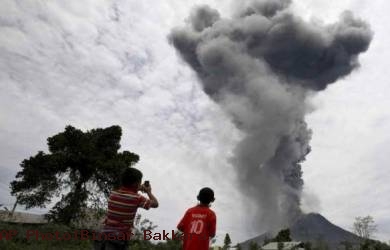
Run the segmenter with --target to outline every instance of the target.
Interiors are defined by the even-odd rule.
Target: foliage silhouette
[[[99,128],[84,132],[71,126],[67,126],[64,131],[46,139],[50,153],[39,151],[36,155],[22,161],[20,165],[22,169],[16,176],[16,180],[11,182],[11,194],[17,197],[17,202],[24,205],[28,208],[37,207],[44,207],[50,203],[54,197],[60,197],[60,201],[55,204],[48,214],[49,219],[68,225],[88,211],[87,207],[95,209],[104,207],[107,198],[111,189],[119,185],[119,174],[124,168],[129,167],[139,161],[139,155],[127,151],[119,152],[122,132],[120,126],[113,126],[105,128]]]

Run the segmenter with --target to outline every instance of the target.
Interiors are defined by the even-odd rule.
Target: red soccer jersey
[[[199,205],[194,207],[187,210],[184,216],[178,224],[177,228],[184,233],[183,250],[208,250],[210,237],[214,237],[216,232],[216,216],[214,212],[207,206]]]

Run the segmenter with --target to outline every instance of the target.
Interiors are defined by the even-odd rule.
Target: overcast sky
[[[2,0],[0,10],[0,201],[10,207],[14,200],[9,194],[8,185],[19,169],[19,162],[41,150],[47,150],[46,138],[61,131],[69,124],[84,130],[117,124],[123,128],[122,150],[129,150],[141,156],[138,166],[152,183],[153,189],[161,204],[159,209],[143,213],[162,229],[173,230],[187,207],[196,204],[196,194],[201,187],[209,186],[215,189],[216,201],[213,206],[218,215],[218,238],[229,232],[234,243],[262,233],[251,230],[251,218],[246,214],[234,181],[234,173],[228,161],[239,135],[225,114],[202,91],[194,73],[183,63],[167,40],[167,36],[173,27],[184,25],[191,8],[197,4],[206,3],[220,11],[224,17],[229,17],[236,6],[228,1],[175,0],[165,1],[148,0],[30,1]],[[368,51],[360,57],[361,67],[349,76],[328,87],[310,100],[314,110],[305,118],[313,131],[312,150],[303,166],[305,184],[303,202],[303,209],[320,213],[332,222],[349,230],[356,216],[372,215],[378,224],[377,239],[390,240],[390,183],[389,161],[390,149],[390,86],[387,80],[390,54],[387,48],[390,43],[388,30],[390,2],[385,0],[331,0],[325,1],[302,0],[292,5],[293,10],[304,19],[333,23],[344,10],[351,10],[370,24],[375,35]]]

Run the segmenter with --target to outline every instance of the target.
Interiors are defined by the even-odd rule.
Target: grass
[[[72,239],[70,240],[58,240],[64,237],[65,233],[74,234],[75,229],[63,225],[51,224],[38,225],[16,224],[0,222],[0,229],[2,237],[0,241],[0,249],[5,250],[20,250],[18,249],[29,250],[66,250],[76,249],[81,250],[92,250],[92,244],[91,240]],[[7,240],[5,236],[7,231],[8,232],[12,230],[16,231],[17,235]],[[54,235],[56,231],[59,238],[49,240],[50,235]],[[28,233],[31,237],[27,238]],[[35,232],[39,232],[38,236]],[[38,239],[35,239],[37,235]]]
[[[3,250],[75,250],[92,250],[92,233],[89,233],[89,240],[81,240],[79,235],[78,239],[74,239],[74,232],[76,231],[80,232],[80,230],[66,226],[52,223],[40,225],[24,224],[17,224],[2,222],[0,222],[0,230],[2,238],[0,241],[0,249]],[[181,249],[181,243],[177,241],[160,242],[156,244],[152,243],[151,241],[139,239],[133,239],[130,244],[130,249],[135,250],[176,250]],[[16,236],[12,237],[12,239],[6,239],[6,232],[10,232],[12,230],[18,232]],[[65,233],[73,234],[73,239],[69,240],[58,240],[64,237]],[[47,237],[50,234],[54,238],[50,240]],[[58,239],[54,239],[57,231]],[[35,231],[40,233],[36,236]],[[38,240],[34,238],[38,236]],[[28,237],[29,233],[31,237]]]

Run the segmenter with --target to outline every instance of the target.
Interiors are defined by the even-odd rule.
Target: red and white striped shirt
[[[151,204],[150,200],[139,194],[138,193],[136,188],[131,188],[121,187],[120,189],[112,191],[109,198],[108,203],[108,209],[107,213],[104,227],[103,232],[119,232],[128,233],[132,231],[134,219],[138,208],[140,207],[145,209],[149,209]]]

